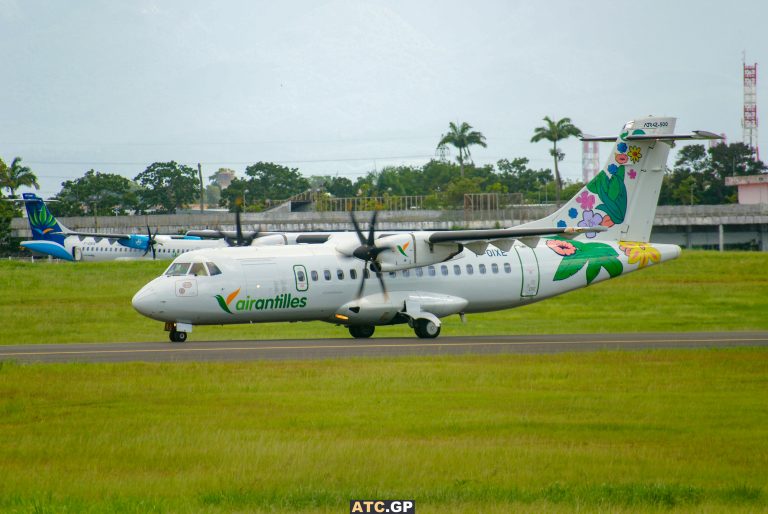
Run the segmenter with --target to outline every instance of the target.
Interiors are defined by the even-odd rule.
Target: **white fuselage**
[[[148,252],[144,249],[131,248],[122,244],[117,239],[99,238],[84,236],[67,236],[64,241],[64,248],[76,260],[91,262],[118,260],[153,259],[151,248]],[[172,259],[184,253],[195,250],[211,248],[222,248],[227,246],[225,240],[182,239],[159,235],[155,237],[157,242],[155,249],[155,258],[165,260]]]
[[[585,278],[586,266],[565,278],[554,278],[564,259],[542,240],[534,249],[516,241],[510,251],[505,252],[492,245],[480,256],[466,249],[448,262],[382,274],[389,294],[384,295],[375,274],[370,272],[361,298],[356,298],[364,267],[362,260],[340,254],[332,244],[233,248],[194,252],[176,259],[175,263],[192,262],[212,262],[222,273],[215,275],[160,276],[151,282],[134,296],[133,305],[141,313],[156,320],[197,325],[319,320],[349,325],[359,324],[380,325],[405,322],[404,311],[416,309],[433,314],[439,318],[453,314],[500,310],[527,304],[547,298],[609,278],[607,270],[602,268],[592,280]],[[608,246],[615,250],[621,273],[633,272],[639,264],[631,264],[617,242]],[[680,249],[674,245],[652,245],[660,257],[656,262],[678,257]]]

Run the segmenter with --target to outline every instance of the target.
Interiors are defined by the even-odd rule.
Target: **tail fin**
[[[628,122],[618,137],[604,167],[578,194],[550,216],[521,226],[535,228],[541,226],[580,227],[603,226],[609,229],[601,232],[589,232],[577,237],[599,240],[649,242],[668,154],[675,139],[712,139],[720,136],[706,132],[696,132],[690,135],[674,135],[676,118],[647,117]],[[593,141],[614,141],[614,138],[583,138]]]
[[[22,196],[24,201],[32,234],[33,240],[43,240],[54,241],[62,245],[66,234],[71,231],[59,223],[47,208],[42,198],[38,197],[33,193],[24,193]]]

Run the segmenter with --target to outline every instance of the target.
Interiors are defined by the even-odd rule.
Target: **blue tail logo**
[[[42,199],[31,193],[24,193],[23,196],[28,216],[29,223],[32,230],[33,240],[48,240],[63,244],[64,240],[63,232],[61,227],[54,216],[50,213]]]

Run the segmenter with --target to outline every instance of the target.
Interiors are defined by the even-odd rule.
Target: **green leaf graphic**
[[[220,307],[226,312],[232,314],[226,303],[224,298],[220,295],[215,295],[215,297]]]

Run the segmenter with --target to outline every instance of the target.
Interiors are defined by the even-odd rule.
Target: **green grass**
[[[301,362],[21,365],[5,363],[0,372],[0,512],[347,512],[349,499],[415,498],[419,512],[767,512],[768,500],[768,349],[593,352],[586,354],[429,357]]]
[[[768,323],[768,253],[685,251],[680,259],[523,308],[469,316],[465,326],[455,316],[444,320],[443,335],[620,332],[659,331],[767,330]],[[0,268],[0,344],[139,341],[168,340],[161,324],[140,316],[131,308],[130,299],[141,286],[162,272],[168,263],[164,261],[155,262],[34,264],[2,261]],[[191,340],[347,337],[346,329],[319,322],[307,323],[196,327]],[[412,331],[405,326],[377,328],[377,336],[412,336]]]

